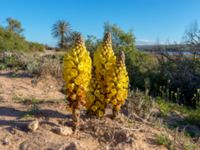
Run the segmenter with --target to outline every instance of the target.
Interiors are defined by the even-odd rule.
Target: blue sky
[[[101,39],[103,32],[103,24],[108,21],[118,25],[125,30],[133,29],[136,39],[138,43],[155,41],[159,38],[161,42],[165,42],[166,40],[173,41],[181,41],[185,28],[192,22],[196,20],[200,23],[200,0],[1,0],[0,7],[0,25],[6,25],[5,19],[8,17],[12,17],[21,21],[25,30],[24,35],[28,40],[41,42],[45,44],[54,45],[57,39],[53,39],[51,35],[51,30],[52,26],[56,21],[61,19],[70,22],[72,29],[81,32],[84,36],[89,35],[94,35]]]

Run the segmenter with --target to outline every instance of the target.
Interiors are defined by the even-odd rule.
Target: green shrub
[[[169,149],[173,149],[172,142],[167,135],[161,134],[156,134],[155,139],[156,144],[165,146],[169,148]]]
[[[1,27],[0,28],[0,51],[17,51],[15,50],[20,51],[28,51],[29,47],[28,43],[25,41],[24,37],[20,36],[20,35],[10,30],[7,30]]]
[[[45,75],[43,76],[47,75],[51,75],[57,78],[60,78],[62,76],[61,73],[61,68],[60,57],[56,57],[49,55],[45,55],[47,56],[44,56],[32,59],[27,65],[27,68],[26,68],[29,73],[33,75],[40,76]]]
[[[30,42],[26,41],[24,37],[18,33],[15,32],[11,30],[5,29],[7,28],[0,27],[0,51],[18,51],[22,52],[35,51],[43,51],[45,50],[45,46],[41,44],[34,42]]]
[[[161,98],[159,96],[157,99],[156,97],[155,104],[156,106],[159,110],[161,114],[161,116],[165,117],[169,115],[170,113],[175,111],[180,112],[184,117],[185,115],[185,117],[182,123],[185,124],[183,123],[190,124],[199,125],[200,119],[200,107],[197,107],[197,109],[192,109],[185,106],[183,106],[169,102],[167,102]]]

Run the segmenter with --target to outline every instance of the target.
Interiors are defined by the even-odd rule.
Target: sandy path
[[[55,79],[48,77],[44,79],[40,79],[40,81],[39,82],[35,81],[36,79],[30,77],[25,73],[18,73],[14,76],[9,72],[4,71],[0,71],[0,96],[4,101],[9,102],[13,100],[22,99],[26,99],[26,98],[30,99],[32,98],[46,100],[50,100],[48,99],[55,100],[62,99],[65,97],[64,96],[59,90],[61,86],[58,83]]]

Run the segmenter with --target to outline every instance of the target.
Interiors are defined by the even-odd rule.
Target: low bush
[[[25,70],[26,68],[26,64],[27,66],[28,59],[23,53],[11,52],[3,52],[1,53],[0,54],[0,69],[4,69],[9,68],[20,70]]]
[[[61,64],[63,57],[63,55],[58,55],[60,56],[54,55],[47,55],[41,56],[26,54],[18,52],[4,52],[0,53],[0,70],[7,69],[18,70],[22,70],[26,71],[30,74],[36,76],[40,76],[49,75],[53,76],[57,78],[61,78],[62,74],[61,73]]]
[[[28,63],[26,68],[29,73],[33,75],[40,76],[50,75],[54,77],[59,78],[62,76],[61,71],[61,66],[60,59],[59,57],[55,57],[50,55],[45,55],[47,56],[44,56],[32,59],[32,60],[28,62],[30,63]]]
[[[130,117],[134,117],[134,114],[136,114],[141,117],[147,119],[152,115],[154,103],[152,98],[150,96],[146,95],[142,92],[138,90],[134,91],[129,91],[129,96],[125,104],[124,109],[126,112],[127,110],[127,115]]]
[[[161,134],[156,134],[155,139],[156,144],[165,146],[169,149],[172,150],[173,148],[172,142],[167,135]]]

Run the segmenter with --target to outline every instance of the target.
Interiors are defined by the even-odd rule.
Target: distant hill
[[[152,51],[150,52],[155,51],[153,52],[160,51],[164,51],[162,50],[171,51],[180,51],[180,50],[184,52],[188,52],[191,51],[189,47],[185,44],[175,44],[167,45],[161,44],[163,45],[136,45],[137,49],[143,51]]]

